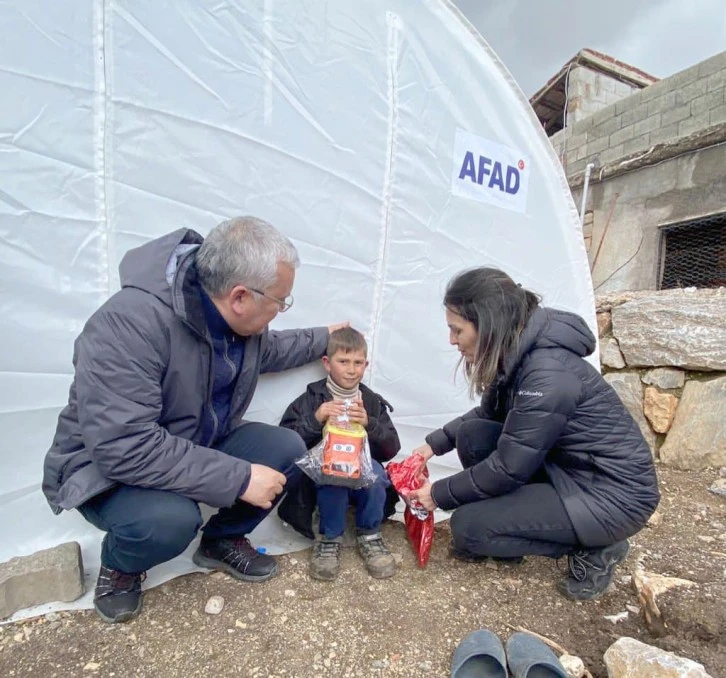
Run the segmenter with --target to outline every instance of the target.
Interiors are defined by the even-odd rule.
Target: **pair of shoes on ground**
[[[557,588],[562,595],[573,600],[591,600],[598,597],[604,593],[612,582],[616,568],[626,557],[629,551],[629,544],[627,539],[602,548],[592,549],[580,549],[567,556],[568,572],[567,578],[558,584]],[[488,556],[482,556],[459,550],[452,546],[450,550],[452,557],[467,562],[482,562],[487,560]],[[511,564],[519,564],[524,560],[520,558],[492,558],[492,560]]]
[[[380,533],[358,535],[356,539],[358,552],[363,560],[370,576],[377,579],[391,578],[395,573],[396,566],[394,558],[386,546]],[[332,581],[338,576],[340,568],[340,553],[343,540],[342,536],[332,539],[326,539],[322,536],[314,542],[310,560],[309,571],[312,578],[325,581]]]
[[[257,551],[245,537],[229,539],[207,539],[203,537],[197,550],[193,556],[193,562],[200,567],[223,571],[240,580],[254,582],[265,581],[278,573],[277,562],[270,556]],[[127,574],[102,565],[96,586],[94,598],[94,607],[99,616],[105,621],[111,623],[125,622],[137,616],[141,611],[143,594],[141,590],[141,584],[145,578],[145,573]]]
[[[514,678],[569,678],[555,654],[541,641],[528,633],[515,633],[507,640],[506,649],[495,634],[485,629],[480,629],[469,634],[460,642],[453,654],[451,668],[451,678],[507,678],[507,664]]]

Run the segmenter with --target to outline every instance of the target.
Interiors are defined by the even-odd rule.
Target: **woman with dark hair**
[[[612,580],[616,566],[628,555],[628,539],[642,528],[660,501],[652,454],[639,429],[613,389],[584,358],[595,350],[596,340],[583,319],[574,314],[540,306],[540,297],[516,284],[507,274],[492,268],[479,268],[461,273],[449,282],[444,300],[451,344],[457,346],[472,394],[481,395],[481,405],[426,436],[426,444],[414,451],[427,460],[456,448],[464,470],[424,487],[413,494],[427,509],[455,510],[451,519],[452,555],[468,560],[494,558],[519,561],[525,555],[568,557],[569,573],[558,589],[566,596],[580,600],[592,599],[603,593]]]

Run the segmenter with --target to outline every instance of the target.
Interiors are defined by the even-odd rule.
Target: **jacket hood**
[[[596,340],[593,334],[583,319],[574,313],[543,307],[538,307],[531,316],[521,335],[517,350],[513,351],[505,361],[504,372],[504,382],[508,381],[516,367],[520,364],[525,355],[537,348],[561,348],[569,351],[583,358],[589,355],[595,350]]]
[[[133,287],[154,295],[168,306],[173,307],[173,301],[175,282],[181,285],[183,281],[177,281],[177,271],[181,270],[184,263],[188,263],[186,255],[197,248],[203,241],[202,236],[190,229],[182,228],[127,252],[120,263],[119,269],[121,288]]]

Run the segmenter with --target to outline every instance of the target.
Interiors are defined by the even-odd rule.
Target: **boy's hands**
[[[274,500],[281,493],[286,482],[286,476],[276,470],[264,465],[251,463],[250,480],[247,489],[240,497],[241,500],[252,505],[265,509],[271,508]]]
[[[351,422],[357,423],[361,425],[365,428],[367,428],[369,421],[367,413],[363,404],[362,400],[357,400],[352,402],[348,410],[348,414]]]
[[[314,416],[319,423],[324,425],[330,417],[337,417],[344,414],[346,410],[343,402],[334,400],[325,402],[319,407]],[[362,425],[364,428],[368,426],[369,419],[362,400],[352,401],[348,410],[348,414],[350,421]]]
[[[324,425],[330,417],[336,417],[343,414],[345,410],[344,406],[342,402],[334,400],[325,402],[319,407],[314,416],[319,423]]]

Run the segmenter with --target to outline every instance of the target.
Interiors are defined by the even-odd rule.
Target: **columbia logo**
[[[519,390],[517,393],[518,396],[522,396],[541,397],[543,396],[543,393],[539,391]]]

